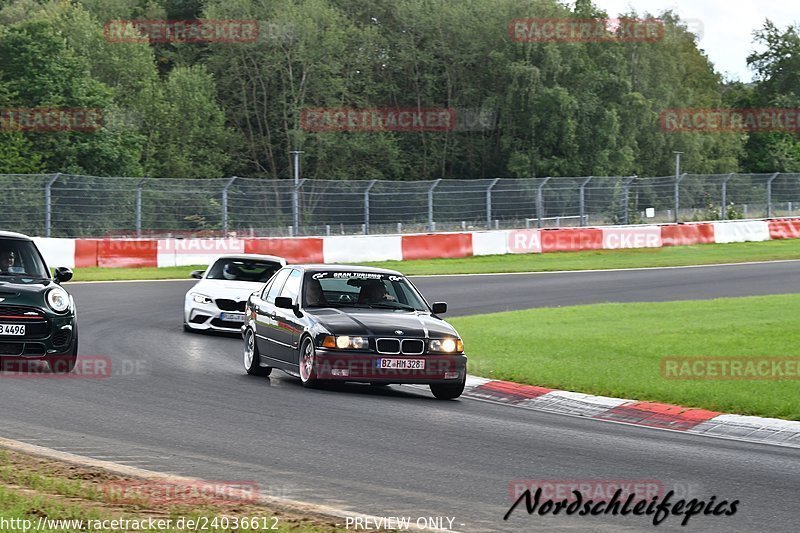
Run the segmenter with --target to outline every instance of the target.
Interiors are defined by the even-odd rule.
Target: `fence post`
[[[623,221],[625,225],[629,225],[629,198],[630,186],[635,180],[638,176],[634,175],[627,178],[623,185],[623,204],[624,214]]]
[[[377,180],[371,180],[364,193],[364,235],[369,234],[370,218],[370,197],[369,199],[370,192],[374,185],[376,184]]]
[[[60,177],[61,173],[55,173],[46,184],[45,189],[45,237],[51,237],[51,210],[52,206],[51,197],[51,187],[56,180]]]
[[[296,182],[295,186],[293,188],[293,225],[295,229],[295,236],[300,235],[300,225],[299,202],[300,190],[307,178],[303,178]]]
[[[730,173],[723,179],[721,193],[721,210],[720,212],[721,216],[721,220],[727,220],[727,186],[729,181],[736,173]]]
[[[580,226],[585,226],[585,189],[586,185],[590,182],[593,176],[588,176],[582,183],[580,187],[579,194],[579,212]]]
[[[492,213],[492,191],[495,186],[498,182],[500,178],[495,178],[488,187],[486,193],[486,219],[487,229],[491,229]]]
[[[767,186],[767,218],[772,218],[772,185],[773,181],[777,178],[780,173],[776,172],[768,179]]]
[[[428,227],[429,231],[434,231],[434,213],[433,196],[434,190],[438,185],[441,181],[441,178],[434,181],[434,182],[428,191]]]
[[[545,177],[538,187],[537,192],[537,227],[542,229],[543,223],[543,213],[544,209],[543,198],[543,188],[547,182],[552,178],[550,177]]]
[[[136,234],[137,238],[141,237],[142,225],[142,188],[144,183],[148,180],[147,175],[137,182],[135,194],[135,224]]]
[[[682,180],[688,173],[680,174],[676,174],[675,182],[674,195],[674,208],[675,206],[674,222],[679,222],[679,217],[680,195],[680,184]]]
[[[222,190],[222,231],[223,237],[227,237],[228,229],[228,189],[234,182],[238,177],[233,175],[225,184]]]

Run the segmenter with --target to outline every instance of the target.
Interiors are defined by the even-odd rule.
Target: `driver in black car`
[[[16,260],[15,252],[12,250],[5,249],[0,251],[0,273],[19,273],[22,269],[19,267],[15,266],[15,258]]]
[[[396,298],[391,295],[382,281],[371,281],[363,287],[359,296],[359,303],[378,303],[386,301],[396,301]]]

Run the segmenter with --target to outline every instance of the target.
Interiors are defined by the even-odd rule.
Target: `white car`
[[[240,333],[244,320],[245,305],[250,295],[261,288],[280,269],[287,264],[284,258],[268,255],[242,254],[220,256],[204,271],[193,271],[192,277],[201,280],[186,293],[185,300],[183,326],[185,331],[215,331]]]

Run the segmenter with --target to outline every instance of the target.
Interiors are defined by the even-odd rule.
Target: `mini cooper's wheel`
[[[316,365],[316,355],[312,338],[306,337],[301,346],[298,363],[299,367],[299,373],[302,384],[306,387],[315,387],[320,383],[317,378]]]
[[[47,360],[48,365],[51,373],[62,374],[71,373],[74,369],[76,365],[78,356],[78,339],[77,326],[75,323],[74,327],[72,348],[71,353],[65,355],[55,356]]]
[[[269,376],[272,370],[272,367],[264,367],[260,366],[260,358],[254,335],[252,329],[247,329],[245,334],[243,356],[243,362],[246,372],[250,375],[265,376]]]
[[[457,398],[462,394],[465,387],[465,379],[461,379],[458,383],[452,384],[431,384],[430,387],[432,393],[438,400],[449,400]]]

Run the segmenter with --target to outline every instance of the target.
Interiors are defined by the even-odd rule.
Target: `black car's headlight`
[[[46,297],[48,305],[50,306],[53,311],[61,313],[67,310],[70,304],[70,299],[68,293],[63,289],[59,287],[55,287],[48,292]]]
[[[360,336],[329,336],[324,337],[322,345],[327,348],[350,349],[354,349],[359,350],[368,348],[368,338]]]
[[[458,353],[463,352],[463,343],[461,339],[445,338],[447,339],[433,339],[429,341],[429,351],[433,352],[452,353]]]

